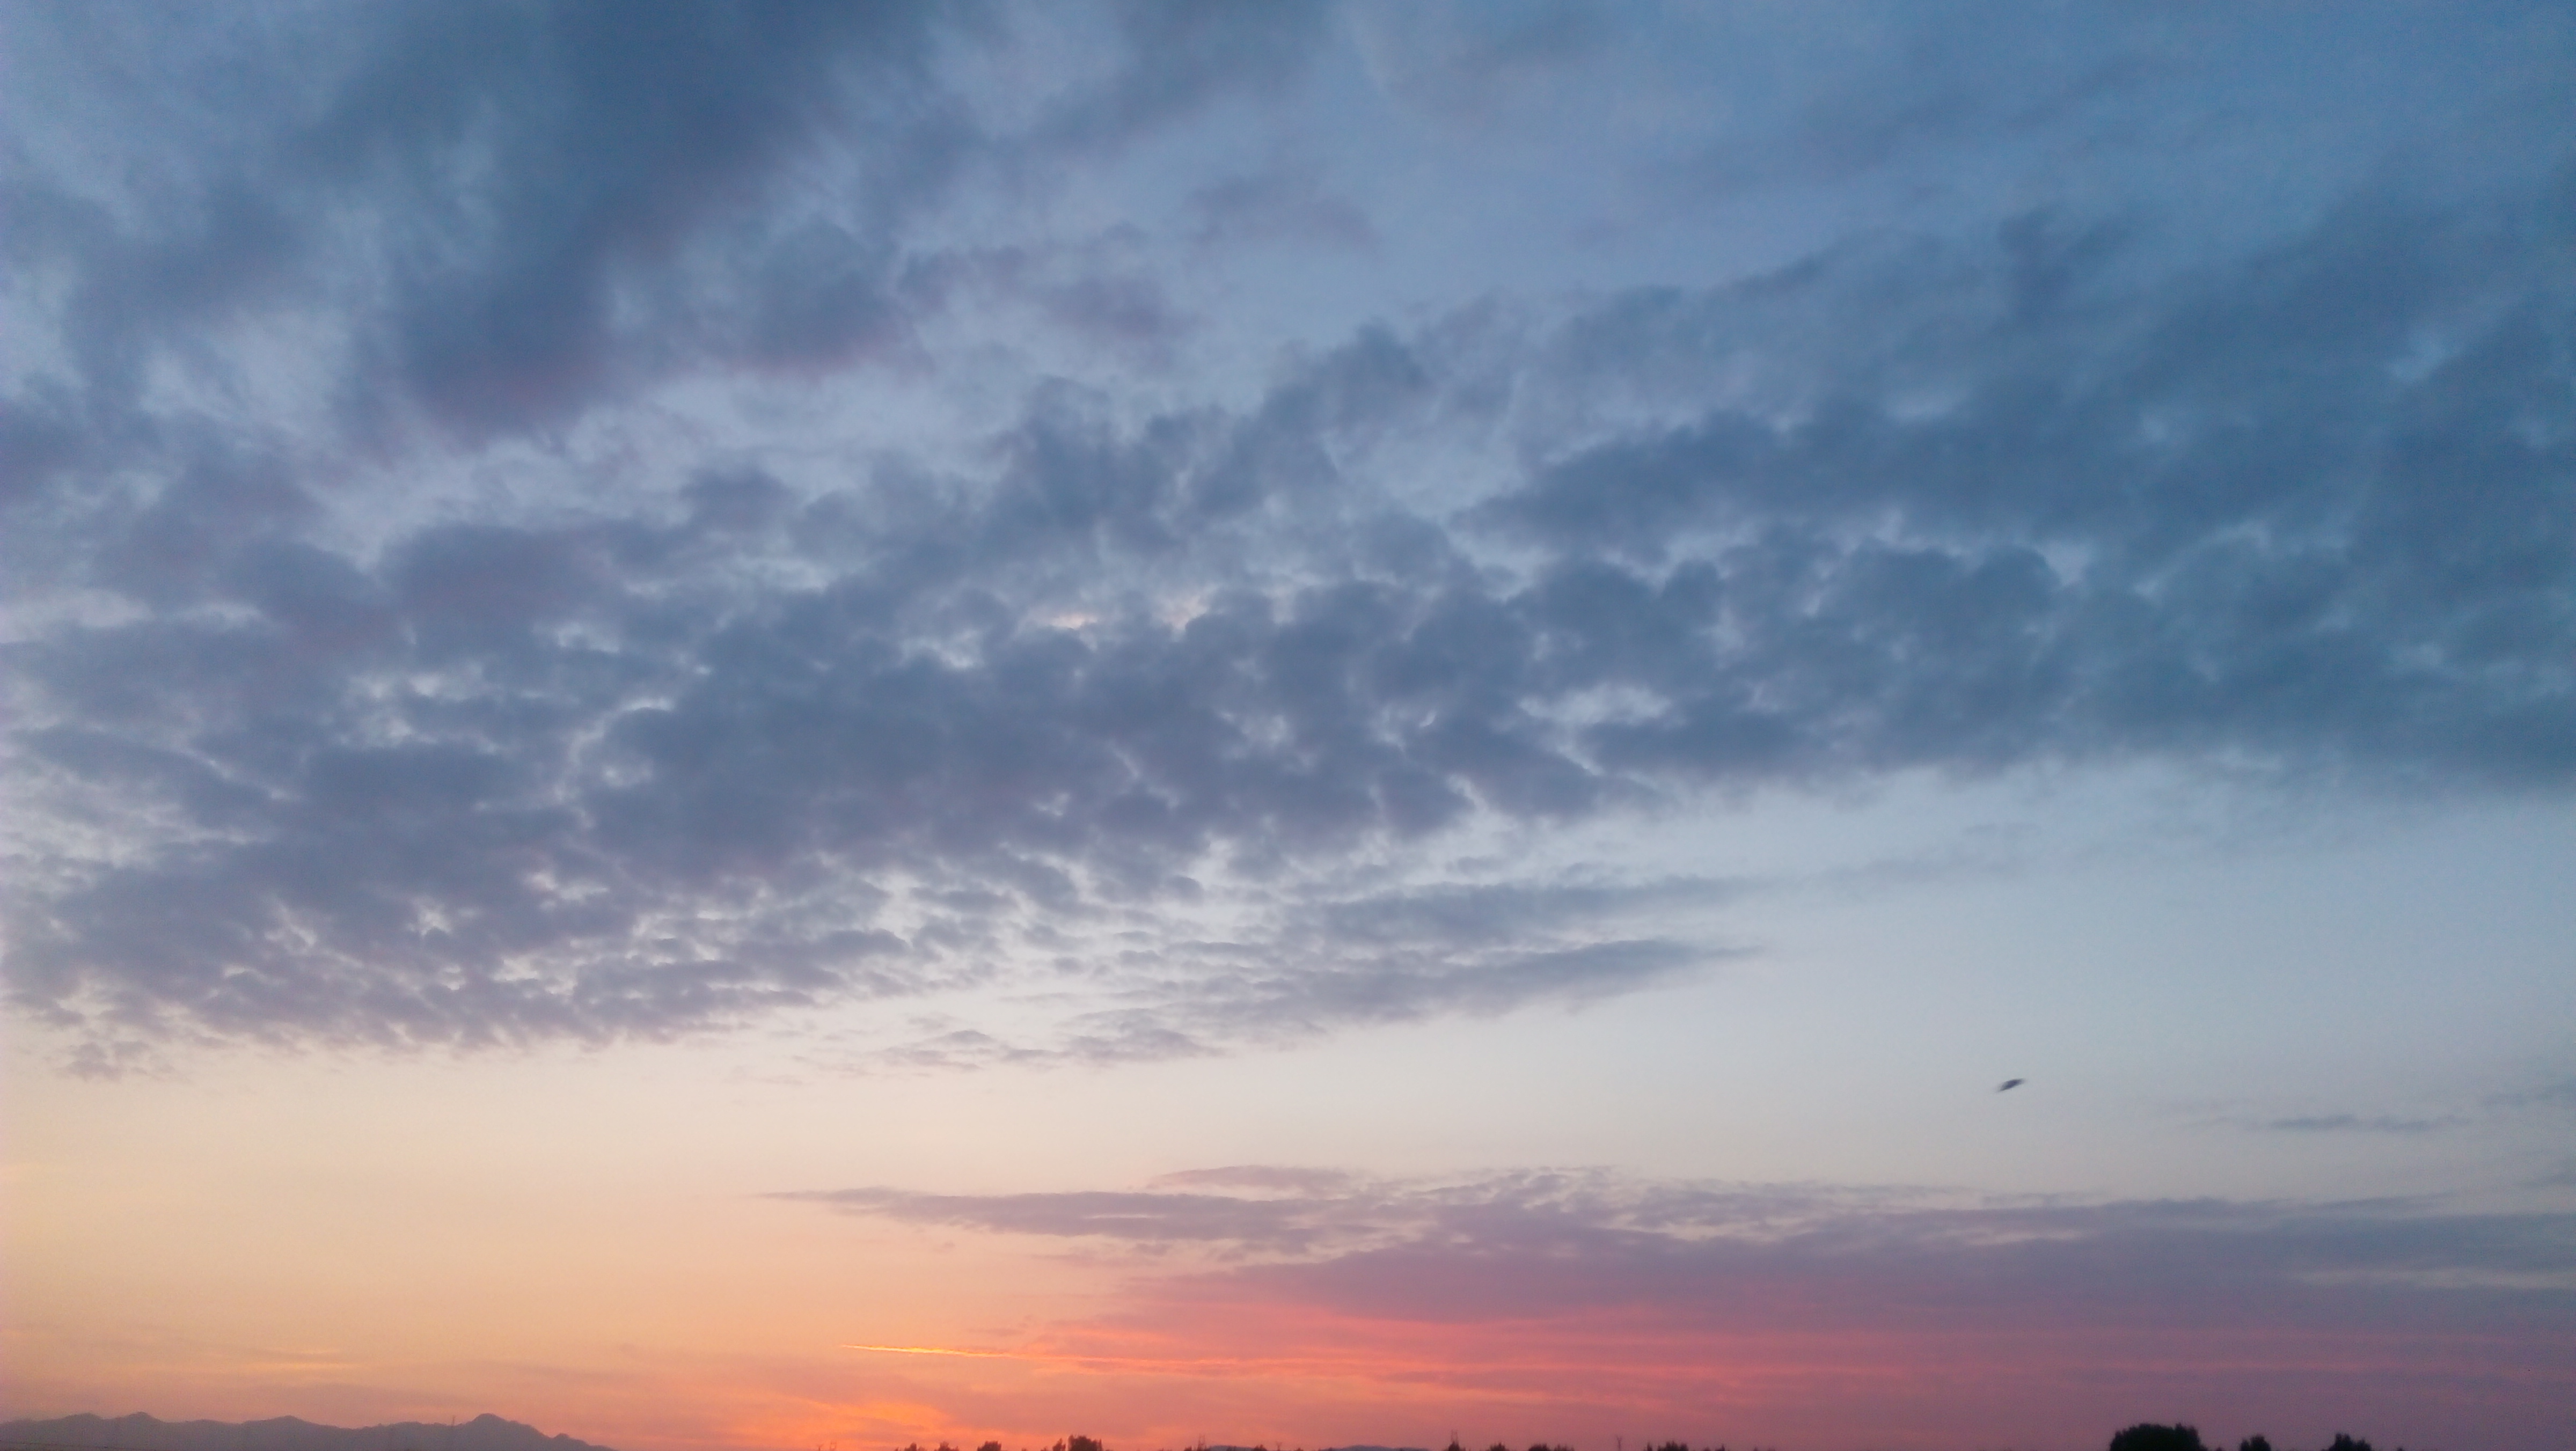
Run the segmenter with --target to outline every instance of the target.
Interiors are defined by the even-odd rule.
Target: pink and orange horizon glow
[[[1300,1446],[1680,1439],[1696,1444],[2080,1444],[2167,1407],[2234,1434],[2321,1437],[2311,1407],[2414,1443],[2508,1443],[2561,1397],[2576,1334],[2527,1317],[2527,1284],[2435,1285],[2411,1266],[2461,1240],[2543,1255],[2556,1221],[2522,1212],[2426,1214],[2384,1201],[2306,1204],[1729,1184],[1596,1171],[1410,1176],[1261,1168],[1170,1172],[1119,1190],[743,1192],[718,1186],[784,1172],[799,1135],[673,1164],[666,1131],[694,1100],[757,1116],[822,1095],[850,1122],[948,1088],[943,1079],[747,1080],[730,1052],[657,1053],[654,1082],[635,1084],[646,1132],[572,1134],[597,1057],[240,1069],[179,1115],[122,1082],[20,1081],[12,1101],[66,1131],[13,1180],[13,1232],[50,1252],[11,1257],[11,1409],[147,1409],[165,1418],[299,1416],[335,1425],[446,1419],[493,1409],[628,1451],[751,1445],[1042,1445],[1078,1430],[1124,1450],[1214,1442]],[[1122,1121],[1128,1094],[1159,1098],[1240,1066],[1214,1062],[1043,1080],[1064,1120]],[[962,1146],[1022,1145],[1045,1168],[1047,1125],[951,1126],[850,1153],[955,1174]],[[1635,1025],[1574,1020],[1568,1050],[1619,1052]],[[437,1122],[465,1130],[449,1165],[422,1153]],[[387,1126],[373,1141],[342,1131],[353,1116]],[[1963,1123],[1983,1107],[1974,1088],[1949,1110]]]
[[[92,1414],[376,1427],[495,1415],[617,1451],[1243,1446],[2095,1451],[2123,1426],[2192,1424],[2212,1447],[2566,1451],[2576,1423],[2576,24],[2554,0],[2208,6],[1604,0],[242,0],[0,0],[0,1423]]]

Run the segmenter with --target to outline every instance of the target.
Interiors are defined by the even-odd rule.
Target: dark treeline
[[[2112,1435],[2106,1451],[2225,1451],[2224,1446],[2207,1446],[2196,1427],[2184,1424],[2139,1423]],[[1109,1451],[1099,1439],[1076,1434],[1035,1451]],[[2370,1441],[2339,1432],[2319,1451],[2377,1451]],[[1695,1448],[1683,1441],[1641,1442],[1638,1451],[1730,1451],[1723,1443]],[[1203,1441],[1182,1451],[1291,1451],[1290,1447],[1211,1445]],[[2235,1451],[2277,1451],[2267,1436],[2258,1434],[2241,1439]],[[1539,1442],[1526,1447],[1526,1451],[1574,1451],[1573,1447]],[[985,1440],[974,1451],[1006,1451],[1000,1442]],[[1341,1451],[1392,1451],[1392,1447],[1349,1447]],[[1442,1451],[1470,1451],[1454,1438]],[[957,1447],[943,1441],[930,1451],[960,1451]],[[1497,1441],[1487,1451],[1516,1451],[1511,1446]],[[911,1443],[901,1451],[926,1451],[917,1443]],[[1748,1447],[1746,1451],[1763,1451],[1757,1447]]]
[[[2165,1425],[2142,1423],[2116,1433],[2109,1443],[2108,1451],[2224,1451],[2223,1447],[2205,1446],[2196,1427],[2183,1424]],[[2368,1440],[2337,1432],[2323,1451],[2376,1451]],[[2237,1451],[2276,1451],[2266,1435],[2255,1434],[2238,1442]]]

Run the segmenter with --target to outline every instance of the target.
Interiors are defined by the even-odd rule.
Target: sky
[[[0,2],[0,1414],[432,1421],[492,1412],[629,1451],[1108,1441],[1111,1447],[1720,1443],[1825,1451],[2091,1447],[2138,1420],[2309,1448],[2340,1429],[2424,1451],[2543,1451],[2576,1437],[2576,19],[2560,4],[1718,4],[174,5]]]

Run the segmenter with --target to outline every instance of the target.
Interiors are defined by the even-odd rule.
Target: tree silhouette
[[[2107,1451],[2223,1451],[2205,1444],[2197,1428],[2187,1424],[2138,1423],[2117,1432],[2110,1438]],[[1038,1451],[1109,1451],[1101,1439],[1077,1433]],[[2370,1441],[2338,1431],[2324,1451],[2377,1451]],[[2257,1434],[2241,1438],[2235,1451],[2276,1451],[2268,1436]],[[1694,1451],[1687,1442],[1675,1441],[1642,1441],[1638,1451]],[[1542,1441],[1531,1443],[1525,1451],[1574,1451],[1574,1447]],[[986,1440],[976,1446],[973,1451],[1005,1451],[1000,1441]],[[1468,1451],[1454,1433],[1444,1451]],[[1497,1441],[1487,1451],[1516,1451],[1511,1446]],[[934,1451],[958,1451],[954,1446],[943,1440]],[[924,1451],[917,1442],[903,1447],[901,1451]],[[1701,1451],[1728,1451],[1724,1445],[1714,1445]],[[1266,1445],[1253,1447],[1250,1451],[1271,1451]],[[1286,1451],[1285,1441],[1278,1451]]]

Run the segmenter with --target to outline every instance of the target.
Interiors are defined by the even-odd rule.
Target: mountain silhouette
[[[610,1451],[565,1435],[549,1436],[531,1426],[487,1414],[459,1423],[402,1422],[353,1429],[316,1424],[291,1416],[235,1424],[206,1420],[167,1422],[138,1413],[111,1419],[92,1414],[0,1422],[0,1445],[75,1448],[114,1448],[118,1451]]]

